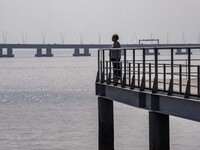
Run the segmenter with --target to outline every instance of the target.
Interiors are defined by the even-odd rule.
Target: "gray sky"
[[[132,34],[135,33],[137,38],[150,38],[150,34],[152,33],[154,38],[160,38],[162,43],[166,43],[166,34],[169,33],[169,39],[171,43],[182,43],[182,36],[185,32],[185,41],[189,43],[198,41],[198,33],[200,33],[200,0],[0,0],[0,19],[1,17],[0,28],[1,33],[0,42],[1,44],[3,42],[2,31],[7,32],[7,43],[22,43],[22,32],[27,32],[27,43],[42,43],[42,39],[41,32],[46,32],[46,43],[60,43],[60,32],[65,32],[65,43],[80,43],[79,33],[84,33],[83,43],[98,43],[98,33],[101,33],[101,43],[111,43],[110,38],[113,33],[119,33],[121,43],[132,43]],[[135,35],[134,37],[134,43],[135,41]]]

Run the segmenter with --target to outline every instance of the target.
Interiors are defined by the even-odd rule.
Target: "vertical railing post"
[[[103,81],[105,81],[105,50],[103,50],[103,73],[102,71],[103,75]]]
[[[105,70],[105,50],[103,50],[103,73]]]
[[[198,93],[197,91],[198,95],[199,98],[200,94],[200,66],[198,66],[197,69],[198,75],[197,76],[198,80],[197,78],[198,82],[197,80],[197,87],[198,85],[197,89]]]
[[[152,91],[153,93],[157,93],[158,87],[158,49],[156,48],[154,48],[154,53],[155,61],[154,59],[155,67],[155,74],[153,87]]]
[[[151,63],[149,63],[149,89],[151,89]]]
[[[129,87],[131,84],[131,63],[129,63]]]
[[[187,67],[188,63],[186,62],[188,62],[187,59],[185,64],[187,65],[185,65],[186,71],[186,80],[188,77],[188,68]]]
[[[124,49],[124,71],[123,84],[126,85],[126,64],[127,58],[126,53],[126,49]]]
[[[192,49],[188,48],[188,64],[187,69],[188,67],[188,79],[185,93],[185,98],[189,98],[189,97],[191,93],[191,86],[190,88],[191,82],[191,50]]]
[[[103,59],[101,63],[101,83],[104,83],[105,81],[105,51],[103,48],[102,53],[102,59]]]
[[[144,86],[143,88],[147,87],[145,85],[146,81],[145,74],[146,66],[145,68],[146,63],[145,65],[146,61],[145,58],[146,60],[145,55],[146,57],[145,53],[146,49],[143,49],[143,75],[142,79]]]
[[[168,95],[172,95],[173,91],[173,87],[174,77],[174,50],[175,49],[171,48],[171,77],[169,85],[168,94]]]
[[[179,92],[181,95],[182,91],[182,65],[179,65]]]
[[[135,49],[133,49],[133,76],[132,83],[133,81],[132,85],[134,88],[135,84],[135,70],[136,72],[135,68],[135,64],[136,66],[135,61]]]
[[[138,63],[138,88],[140,85],[140,63]]]
[[[166,91],[166,64],[164,64],[163,67],[163,90]]]
[[[111,50],[109,50],[109,68],[110,66],[109,71],[109,77],[111,81],[112,71],[112,67],[110,55],[111,54]]]
[[[100,64],[99,60],[100,62],[99,54],[99,50],[98,48],[98,53],[96,54],[98,54],[97,58],[98,56],[97,62],[98,60],[97,65],[97,71],[96,82],[99,82],[100,78],[99,74],[100,76]]]
[[[175,50],[171,49],[171,73],[172,87],[172,93],[173,91],[173,83],[174,77],[173,79],[174,75],[174,51]]]
[[[98,50],[98,64],[97,62],[98,66],[98,71],[100,74],[100,50]]]
[[[99,73],[100,77],[101,80],[99,80],[103,83],[104,82],[103,79],[103,63],[101,59],[100,61],[100,75]]]
[[[189,93],[190,95],[190,90],[191,90],[190,86],[191,82],[191,50],[192,49],[188,48],[188,82],[189,86],[188,84],[189,88]]]
[[[110,60],[109,65],[109,74],[111,80],[112,72],[112,65]]]
[[[108,81],[108,61],[106,61],[106,81]]]

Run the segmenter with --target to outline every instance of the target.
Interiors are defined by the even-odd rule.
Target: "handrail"
[[[188,45],[180,46],[169,46],[171,45],[167,46],[160,46],[162,45],[155,46],[145,46],[143,45],[134,47],[130,47],[116,48],[101,48],[98,50],[122,50],[126,49],[127,50],[131,50],[135,49],[136,50],[151,49],[167,50],[168,49],[189,49],[187,48],[196,49],[200,49],[200,44],[186,44]]]
[[[131,89],[138,88],[142,91],[147,89],[150,90],[154,93],[161,91],[169,95],[178,94],[187,98],[196,97],[197,99],[200,98],[200,59],[192,59],[192,53],[194,49],[200,49],[200,44],[184,44],[186,45],[177,46],[173,45],[163,46],[156,45],[152,46],[140,46],[124,48],[104,48],[98,50],[98,77],[100,82],[109,84],[120,85],[123,87],[130,87]],[[120,61],[109,61],[109,53],[113,50],[120,50],[124,52]],[[187,50],[186,54],[187,58],[181,59],[174,59],[174,52],[178,49],[185,49]],[[169,51],[169,59],[163,58],[160,54],[158,58],[158,51],[162,50]],[[148,59],[144,51],[149,49],[153,50],[153,55],[154,59]],[[136,55],[136,54],[139,51],[141,55],[139,60]],[[163,61],[167,61],[169,63],[163,63]]]

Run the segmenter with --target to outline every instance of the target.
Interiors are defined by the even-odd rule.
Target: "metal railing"
[[[198,59],[198,54],[200,57],[200,46],[194,46],[188,45],[182,46],[175,47],[169,46],[143,47],[124,48],[106,49],[98,49],[98,70],[97,81],[104,83],[117,85],[121,85],[122,88],[128,87],[132,89],[137,88],[141,91],[150,90],[154,93],[161,92],[165,92],[169,95],[178,95],[183,96],[186,98],[196,97],[198,99],[200,96],[200,59]],[[122,55],[120,61],[110,61],[110,52],[114,50],[122,51]],[[178,58],[181,57],[174,54],[177,49],[183,49],[187,50],[187,54],[182,57],[184,58]],[[149,56],[145,54],[145,50],[149,50],[153,51],[153,55]],[[161,54],[165,52],[165,55]]]

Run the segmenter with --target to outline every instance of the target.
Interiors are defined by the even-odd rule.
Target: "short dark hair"
[[[118,34],[113,34],[113,36],[112,37],[117,39],[118,41],[119,39],[119,38]]]

